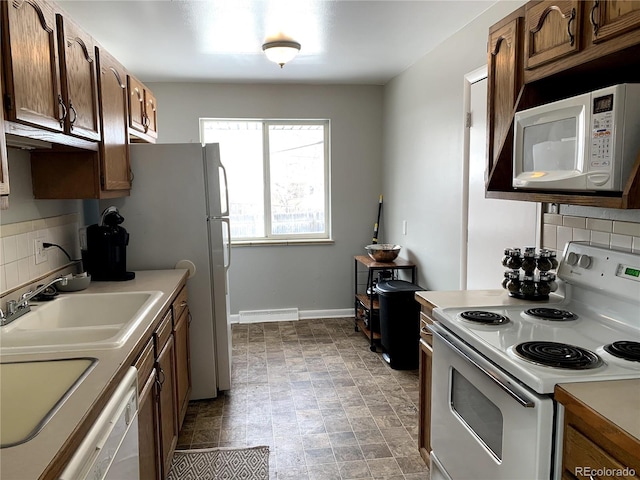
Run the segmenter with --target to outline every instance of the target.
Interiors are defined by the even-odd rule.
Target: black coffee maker
[[[91,225],[86,228],[86,244],[81,245],[82,260],[84,268],[91,276],[94,281],[121,281],[130,280],[135,277],[135,273],[126,271],[126,250],[129,240],[129,235],[123,227],[119,226],[124,220],[116,207],[110,206],[102,212],[100,223]]]

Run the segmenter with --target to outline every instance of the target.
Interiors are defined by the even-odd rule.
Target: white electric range
[[[560,303],[524,302],[521,306],[435,309],[432,399],[432,478],[511,480],[559,478],[560,469],[554,467],[560,457],[561,441],[558,437],[561,411],[552,396],[555,385],[561,383],[640,378],[640,254],[620,251],[580,242],[569,242],[557,271],[565,291],[565,298]]]

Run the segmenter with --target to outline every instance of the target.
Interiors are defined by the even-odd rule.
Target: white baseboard
[[[354,313],[354,308],[346,308],[344,309],[335,309],[313,310],[300,311],[299,315],[301,319],[332,318],[349,317],[353,317]]]
[[[294,321],[300,319],[333,318],[352,317],[354,313],[353,308],[337,309],[311,310],[300,311],[296,308],[290,309],[267,310],[251,311],[242,311],[237,314],[230,315],[230,323],[234,324],[245,323],[256,323],[282,321]],[[296,316],[292,315],[295,310]]]

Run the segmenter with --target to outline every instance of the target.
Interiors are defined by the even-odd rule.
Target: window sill
[[[241,247],[264,246],[285,246],[308,245],[330,245],[335,243],[333,239],[310,239],[288,240],[274,240],[268,239],[266,240],[257,240],[235,241],[230,242],[232,247]]]

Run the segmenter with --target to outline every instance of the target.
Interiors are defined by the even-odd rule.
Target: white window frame
[[[231,238],[232,245],[279,244],[314,243],[321,243],[332,242],[331,231],[331,176],[330,119],[271,119],[249,118],[216,118],[206,117],[199,120],[201,142],[204,144],[204,134],[206,122],[262,122],[263,161],[264,207],[264,226],[265,236],[255,237]],[[324,125],[324,166],[323,170],[324,178],[324,203],[325,231],[316,233],[292,234],[271,234],[271,195],[269,141],[269,128],[273,125]],[[221,161],[224,165],[224,157]]]

